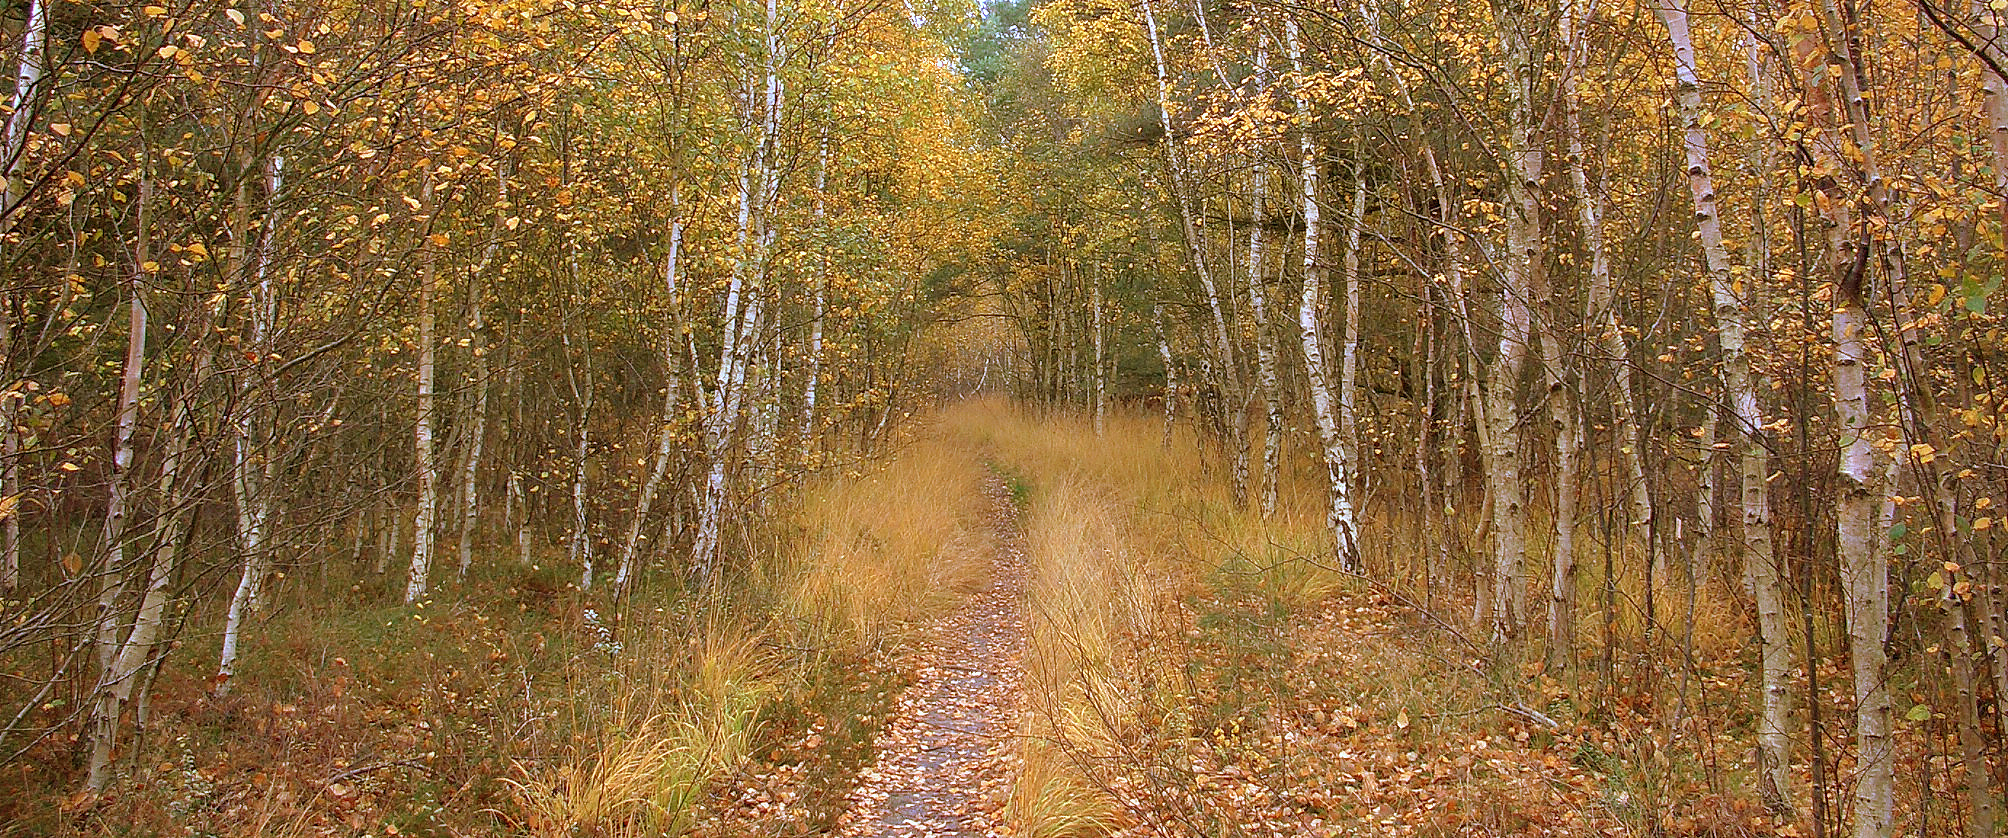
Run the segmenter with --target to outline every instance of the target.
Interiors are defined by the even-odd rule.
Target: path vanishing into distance
[[[1021,683],[1027,632],[1024,609],[1028,573],[1017,505],[1006,482],[993,475],[986,483],[989,567],[983,586],[926,632],[927,639],[901,662],[913,680],[899,700],[896,713],[876,740],[877,761],[861,773],[838,835],[842,838],[951,838],[1008,835],[1003,815],[1017,760],[1015,739],[1022,705]]]

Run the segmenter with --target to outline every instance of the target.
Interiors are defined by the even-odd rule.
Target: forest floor
[[[1233,501],[1221,473],[1182,430],[1167,440],[1147,417],[1115,417],[1099,435],[1081,418],[983,400],[953,407],[883,459],[821,480],[773,519],[773,555],[754,557],[728,596],[642,590],[620,610],[547,567],[488,566],[455,599],[413,608],[393,606],[393,582],[335,575],[283,602],[230,698],[209,696],[200,654],[164,670],[152,743],[116,794],[94,801],[62,791],[61,745],[0,812],[0,835],[364,835],[1027,836],[1286,836],[1793,835],[1800,825],[1771,820],[1746,781],[1750,729],[1738,625],[1698,626],[1692,677],[1663,678],[1652,655],[1621,653],[1609,671],[1544,672],[1537,661],[1504,658],[1459,634],[1455,598],[1424,604],[1324,566],[1321,496],[1303,463],[1286,472],[1279,508],[1267,516]],[[1366,558],[1388,578],[1416,578],[1435,534],[1384,519]]]

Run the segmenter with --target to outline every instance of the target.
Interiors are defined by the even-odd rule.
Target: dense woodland
[[[1451,650],[1432,666],[1485,674],[1487,708],[1543,738],[1622,729],[1664,809],[1621,819],[1626,834],[2001,835],[2008,738],[2007,395],[2008,5],[1993,3],[1386,2],[715,0],[89,3],[25,0],[7,6],[0,216],[0,787],[22,832],[124,834],[241,817],[214,790],[253,769],[215,767],[318,689],[364,690],[360,656],[382,654],[385,684],[437,667],[425,729],[476,704],[495,717],[452,736],[526,743],[419,773],[457,791],[416,804],[437,834],[603,828],[551,805],[610,763],[581,732],[666,717],[606,715],[623,693],[579,673],[678,669],[713,648],[820,651],[776,665],[820,673],[779,703],[831,719],[902,621],[799,580],[816,578],[818,526],[870,528],[858,512],[811,520],[830,489],[914,448],[940,404],[997,392],[1105,443],[1184,452],[1238,522],[1305,518],[1315,538],[1250,549],[1328,579],[1331,596],[1369,596]],[[707,793],[788,724],[713,695],[725,739],[633,835],[698,829]],[[323,798],[403,763],[384,745],[316,775]],[[145,789],[211,801],[134,828]],[[439,642],[469,655],[451,667],[398,626],[473,626]],[[1040,834],[1103,834],[1144,816],[1078,818]],[[498,708],[537,705],[548,675],[572,689],[566,711]],[[793,605],[812,600],[850,615],[803,629]],[[1434,834],[1520,834],[1520,826],[1475,821]],[[762,640],[707,647],[729,621]]]

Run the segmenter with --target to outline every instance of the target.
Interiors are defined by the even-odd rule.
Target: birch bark
[[[1299,186],[1303,201],[1302,289],[1298,313],[1299,336],[1314,413],[1320,436],[1327,491],[1327,525],[1338,566],[1350,574],[1363,571],[1358,547],[1356,514],[1353,505],[1350,475],[1328,363],[1324,355],[1324,326],[1318,302],[1323,298],[1324,267],[1321,262],[1321,228],[1319,149],[1306,124],[1299,127]],[[1286,40],[1295,73],[1302,75],[1302,45],[1296,22],[1286,21]],[[1293,87],[1293,96],[1300,113],[1309,113],[1309,103],[1300,84]]]
[[[1675,97],[1682,124],[1688,181],[1710,287],[1728,416],[1741,443],[1739,463],[1742,539],[1737,548],[1757,601],[1761,666],[1762,709],[1759,733],[1760,791],[1769,805],[1778,810],[1791,809],[1789,740],[1791,706],[1789,680],[1793,659],[1787,632],[1782,578],[1773,552],[1768,481],[1770,470],[1765,423],[1746,349],[1748,306],[1742,295],[1744,284],[1732,266],[1723,239],[1706,134],[1701,122],[1702,101],[1685,0],[1669,0],[1655,9],[1667,31],[1675,63]]]
[[[679,202],[680,188],[673,186],[669,240],[664,262],[665,300],[671,314],[663,330],[664,396],[656,442],[648,475],[643,484],[623,546],[614,584],[617,591],[625,592],[631,583],[646,523],[667,473],[679,432],[680,341],[687,332],[682,321],[681,258],[684,224]],[[813,398],[813,378],[810,393]]]
[[[1856,703],[1855,720],[1858,773],[1854,796],[1854,838],[1889,838],[1894,828],[1894,761],[1886,650],[1890,602],[1888,567],[1879,546],[1884,530],[1877,522],[1884,489],[1877,465],[1878,452],[1870,435],[1873,412],[1865,366],[1869,360],[1867,300],[1873,299],[1871,271],[1876,254],[1874,231],[1886,223],[1889,201],[1869,123],[1861,69],[1854,56],[1855,29],[1831,0],[1814,3],[1825,33],[1832,75],[1840,87],[1843,125],[1834,125],[1847,139],[1829,152],[1834,159],[1851,164],[1861,179],[1861,192],[1829,203],[1835,288],[1832,325],[1835,348],[1834,394],[1843,443],[1838,469],[1841,481],[1837,513],[1837,554],[1842,580]],[[1900,255],[1889,249],[1880,254],[1894,286],[1902,283]],[[1852,217],[1846,206],[1860,199],[1870,217]]]
[[[489,357],[492,352],[490,330],[485,317],[485,279],[499,252],[501,235],[509,205],[509,184],[512,168],[506,158],[498,167],[495,219],[481,256],[469,275],[468,299],[469,369],[470,385],[473,389],[470,422],[461,472],[460,496],[461,500],[457,576],[464,581],[472,563],[474,542],[478,530],[481,507],[479,476],[484,457],[491,395]]]
[[[97,725],[92,728],[91,753],[104,749],[107,765],[117,732],[116,663],[121,625],[120,604],[129,572],[128,519],[134,480],[134,435],[137,429],[144,376],[149,316],[142,289],[152,281],[154,269],[150,254],[152,175],[146,168],[150,161],[143,155],[137,208],[133,266],[127,277],[127,344],[122,369],[112,445],[112,466],[103,534],[106,557],[98,572],[99,589],[95,620],[96,683],[90,698],[97,703]],[[88,775],[86,783],[99,784],[109,779],[102,767]]]
[[[26,188],[20,175],[30,123],[41,95],[48,16],[45,0],[30,0],[21,40],[20,57],[6,123],[0,166],[4,166],[4,195],[0,195],[0,234],[11,229]],[[0,497],[13,499],[18,511],[20,494],[20,439],[16,420],[25,395],[14,389],[11,374],[0,394]],[[18,514],[8,514],[0,533],[0,591],[13,592],[19,587],[20,547]],[[0,293],[0,363],[12,372],[15,292]]]
[[[1198,221],[1191,195],[1191,174],[1180,152],[1172,114],[1173,99],[1160,28],[1151,0],[1142,0],[1141,6],[1153,57],[1159,122],[1163,137],[1163,149],[1174,203],[1180,219],[1182,238],[1188,263],[1201,284],[1210,315],[1219,386],[1226,400],[1234,400],[1242,392],[1240,368],[1231,338],[1227,303],[1221,295],[1204,255],[1210,251],[1204,228]],[[1226,446],[1232,458],[1233,490],[1236,504],[1245,504],[1247,496],[1246,411],[1240,411],[1238,419],[1228,422],[1231,437]]]
[[[1510,137],[1506,178],[1506,249],[1500,298],[1500,336],[1495,358],[1487,374],[1484,403],[1489,432],[1486,450],[1488,492],[1493,502],[1494,562],[1492,637],[1496,643],[1518,637],[1527,611],[1526,511],[1522,482],[1523,432],[1520,414],[1520,381],[1533,333],[1528,299],[1540,258],[1540,208],[1537,194],[1543,165],[1533,113],[1534,66],[1525,10],[1514,0],[1499,3],[1501,48],[1506,61]]]
[[[436,255],[428,252],[420,269],[417,319],[418,325],[417,415],[414,425],[415,468],[417,487],[416,510],[414,515],[412,556],[404,598],[406,604],[415,604],[429,594],[429,577],[433,555],[439,475],[435,446],[435,385],[437,345],[434,305],[436,293]],[[423,190],[423,204],[429,213],[434,213],[432,182],[428,175]]]

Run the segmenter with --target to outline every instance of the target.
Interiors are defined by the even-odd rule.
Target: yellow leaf
[[[54,133],[58,135],[67,137],[71,133],[72,127],[69,123],[51,123],[48,128]]]
[[[225,11],[225,15],[231,19],[235,23],[241,27],[245,24],[246,19],[244,14],[240,11],[236,9],[229,9]]]
[[[157,17],[167,14],[167,9],[161,6],[155,5],[149,5],[142,8],[145,15],[152,17]]]
[[[434,233],[427,237],[428,242],[437,247],[444,247],[449,243],[450,237],[444,233]]]
[[[0,521],[5,521],[11,519],[16,515],[21,495],[17,493],[0,499]]]
[[[175,45],[164,45],[157,50],[157,56],[164,59],[171,58],[177,54],[179,50]]]
[[[95,54],[103,39],[103,34],[98,30],[93,28],[85,30],[82,36],[82,44],[87,53],[91,54]]]
[[[1972,528],[1976,531],[1986,530],[1991,528],[1992,522],[1990,517],[1982,517],[1973,521]]]
[[[421,202],[407,195],[408,196],[402,196],[402,200],[414,211],[422,209],[423,205]]]
[[[299,52],[305,54],[313,54],[316,50],[315,44],[310,40],[303,40],[299,42],[297,47]]]

